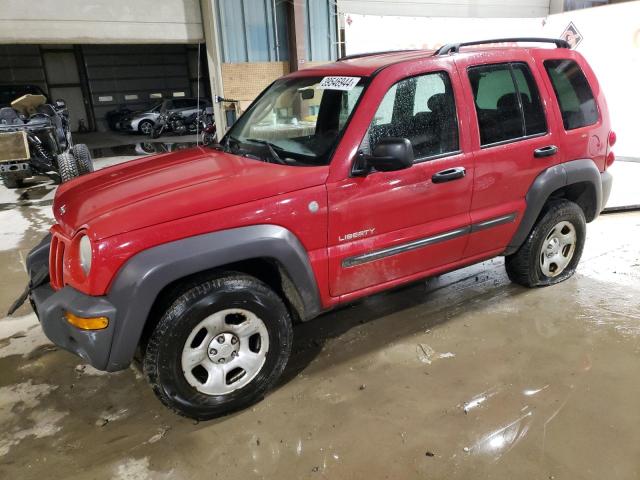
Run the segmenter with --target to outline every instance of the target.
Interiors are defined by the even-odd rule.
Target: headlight
[[[80,264],[85,274],[88,275],[91,268],[92,260],[92,248],[90,240],[87,235],[83,235],[80,240],[79,245],[79,250]]]

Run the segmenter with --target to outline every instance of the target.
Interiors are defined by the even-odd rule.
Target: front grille
[[[63,263],[66,244],[62,237],[57,233],[53,231],[50,248],[49,261],[49,270],[51,287],[56,290],[60,289],[64,286],[63,277]]]

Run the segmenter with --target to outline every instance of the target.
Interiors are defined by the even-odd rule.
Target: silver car
[[[161,102],[156,104],[152,107],[146,110],[132,113],[121,120],[117,126],[117,129],[125,131],[136,132],[146,135],[149,135],[153,129],[159,115],[163,102]]]
[[[121,130],[132,132],[137,132],[146,135],[150,135],[157,120],[161,112],[171,113],[175,111],[180,111],[185,117],[198,111],[197,106],[199,101],[195,98],[173,98],[171,99],[166,99],[147,110],[133,113],[123,119],[120,125]],[[200,110],[211,105],[210,101],[200,98]]]

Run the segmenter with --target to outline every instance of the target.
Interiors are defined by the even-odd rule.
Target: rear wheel
[[[292,337],[291,319],[285,305],[278,295],[263,283],[252,277],[237,273],[230,273],[198,284],[179,296],[164,314],[150,337],[144,356],[144,371],[156,394],[163,403],[181,415],[197,419],[210,419],[245,407],[260,399],[276,382],[284,369],[290,353]]]
[[[14,175],[8,175],[4,174],[6,175],[2,175],[2,181],[5,187],[9,189],[21,188],[23,185],[23,179]]]
[[[151,130],[150,135],[149,133],[150,138],[155,139],[159,138],[165,129],[165,125],[157,126],[159,125],[154,125],[154,126]]]
[[[94,171],[94,167],[90,152],[86,144],[75,144],[72,149],[72,153],[76,160],[79,175],[90,173]]]
[[[65,152],[56,156],[58,167],[58,172],[63,183],[68,181],[74,178],[79,176],[78,168],[76,160],[74,156],[69,152]]]
[[[575,203],[563,199],[550,202],[530,233],[525,242],[515,254],[506,257],[505,265],[508,276],[514,282],[529,287],[547,286],[561,282],[573,275],[579,262],[583,250],[586,234],[586,222],[582,209]]]

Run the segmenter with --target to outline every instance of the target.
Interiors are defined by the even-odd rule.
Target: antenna
[[[200,106],[200,83],[201,81],[200,76],[200,72],[201,56],[200,58],[201,50],[201,44],[199,41],[198,45],[197,62],[197,89],[196,87],[197,95],[197,103],[196,126],[196,146],[199,146],[199,128],[201,115]]]

